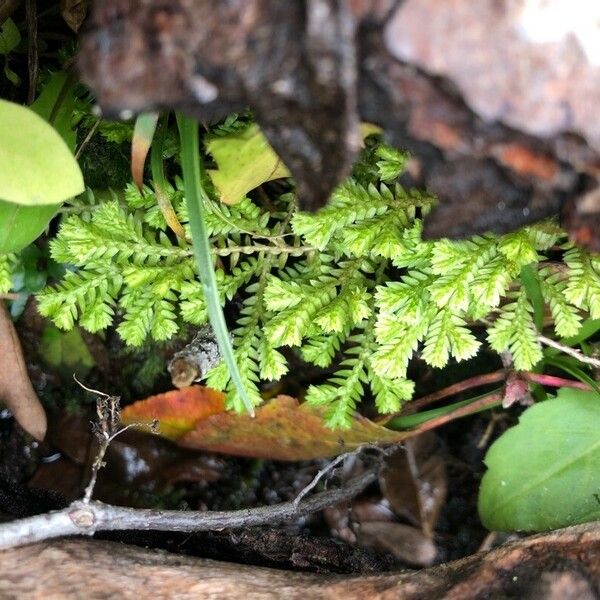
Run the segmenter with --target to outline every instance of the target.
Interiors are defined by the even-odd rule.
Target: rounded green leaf
[[[0,27],[0,55],[6,55],[8,54],[17,47],[21,40],[21,35],[19,29],[11,18],[8,18]]]
[[[482,521],[488,529],[500,531],[544,531],[600,519],[600,396],[594,392],[561,389],[556,398],[534,405],[524,412],[518,425],[508,430],[490,448],[485,459],[488,470],[482,480],[479,496],[479,511]]]
[[[35,240],[44,230],[60,206],[59,204],[39,206],[25,206],[0,200],[0,254],[15,252],[20,250]]]
[[[6,201],[30,206],[56,204],[84,191],[83,178],[78,164],[60,135],[45,121],[31,110],[17,104],[0,100],[0,198]]]

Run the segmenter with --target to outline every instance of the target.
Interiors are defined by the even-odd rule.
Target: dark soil
[[[293,499],[312,479],[326,461],[287,463],[220,456],[183,449],[161,438],[137,432],[125,432],[110,447],[105,470],[101,471],[95,496],[102,501],[129,506],[206,510],[226,510],[272,504]],[[48,368],[39,354],[39,336],[45,325],[30,304],[18,324],[33,383],[48,410],[50,427],[46,442],[40,445],[28,439],[5,410],[0,416],[0,504],[3,519],[21,517],[57,508],[81,496],[95,452],[95,444],[90,424],[95,418],[92,395],[82,390],[69,375]],[[339,539],[330,519],[318,514],[283,527],[197,534],[129,533],[107,534],[102,537],[194,555],[258,565],[324,572],[376,572],[407,566],[397,556],[378,547],[364,547]],[[491,442],[508,424],[487,413],[455,422],[437,431],[440,451],[446,464],[448,495],[434,530],[437,563],[466,556],[479,549],[488,532],[482,527],[477,514],[477,490],[484,469],[483,458]],[[141,382],[131,372],[148,370],[148,356],[140,355],[127,362],[127,378],[122,368],[124,351],[114,338],[102,339],[84,336],[98,363],[85,377],[86,385],[123,396],[124,403],[170,388],[164,365],[173,348],[155,350],[162,372]],[[355,501],[368,505],[371,512],[391,512],[376,484]],[[440,383],[425,372],[421,378],[423,389]],[[353,513],[351,528],[359,526],[364,510]],[[334,486],[339,478],[335,474],[329,484]],[[126,389],[124,381],[137,381]],[[448,376],[464,377],[463,371]],[[403,521],[392,514],[393,521]]]

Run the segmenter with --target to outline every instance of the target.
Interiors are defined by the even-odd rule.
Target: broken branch
[[[319,493],[303,501],[297,505],[292,501],[270,506],[232,511],[185,511],[124,508],[95,501],[90,502],[76,501],[64,509],[11,522],[0,525],[0,549],[11,548],[63,536],[90,535],[100,531],[135,530],[145,530],[181,532],[214,531],[259,526],[292,520],[322,510],[327,507],[353,498],[377,479],[377,472],[372,470],[353,479],[340,488]]]

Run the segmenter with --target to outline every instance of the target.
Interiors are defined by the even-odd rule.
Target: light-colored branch
[[[600,359],[598,359],[586,356],[578,350],[555,341],[540,334],[537,339],[543,344],[558,350],[579,360],[580,362],[591,365],[600,369]]]
[[[75,159],[78,160],[81,156],[84,150],[88,144],[94,136],[98,130],[101,123],[103,118],[99,117],[94,124],[87,134],[83,141],[82,141],[75,154]]]
[[[293,501],[270,506],[232,511],[184,511],[124,508],[95,501],[88,502],[76,501],[64,509],[11,522],[0,525],[0,549],[15,547],[63,536],[90,535],[100,531],[137,530],[171,531],[178,532],[216,531],[274,524],[302,517],[356,496],[377,479],[377,473],[375,469],[351,480],[342,487],[317,494],[296,505]]]

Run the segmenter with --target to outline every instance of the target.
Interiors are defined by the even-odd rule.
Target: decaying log
[[[182,556],[109,542],[93,540],[62,540],[23,547],[0,553],[0,599],[61,598],[95,600],[110,598],[201,599],[205,598],[263,600],[285,598],[289,600],[319,598],[347,600],[390,599],[412,600],[430,598],[465,600],[508,597],[559,600],[590,600],[600,597],[600,522],[574,527],[528,538],[485,553],[479,553],[461,560],[425,570],[356,577],[326,576],[253,567]]]
[[[297,179],[301,206],[314,209],[323,203],[334,185],[345,176],[357,150],[357,129],[360,118],[380,124],[394,143],[413,152],[409,183],[428,187],[440,197],[440,207],[427,221],[427,234],[459,236],[491,230],[502,232],[562,211],[573,238],[598,250],[600,243],[600,186],[600,55],[596,41],[600,33],[600,8],[594,1],[570,6],[562,0],[477,0],[425,0],[299,0],[295,2],[260,0],[104,0],[96,2],[79,60],[82,74],[108,112],[170,108],[183,110],[206,121],[250,105],[270,140]]]

